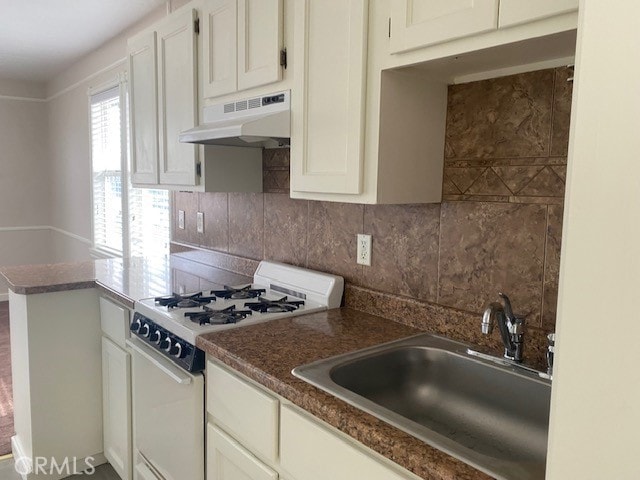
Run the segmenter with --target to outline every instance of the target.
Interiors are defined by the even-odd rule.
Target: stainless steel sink
[[[501,359],[474,354],[464,344],[427,334],[417,336],[338,356],[297,367],[291,373],[302,379],[385,421],[443,451],[499,479],[544,479],[546,458],[551,381],[542,374],[513,365]]]

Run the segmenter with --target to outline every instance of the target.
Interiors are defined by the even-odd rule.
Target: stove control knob
[[[141,322],[140,319],[134,319],[130,326],[130,330],[135,333],[138,332],[141,326]]]
[[[165,339],[161,341],[160,346],[161,349],[169,353],[171,350],[173,345],[171,339],[168,337],[165,338]]]
[[[139,327],[138,333],[144,337],[149,337],[150,333],[151,333],[150,326],[148,323],[143,323],[140,328]]]
[[[182,346],[179,342],[175,342],[170,348],[168,353],[173,356],[179,359],[182,351]]]
[[[158,345],[160,345],[162,341],[163,334],[159,331],[161,330],[156,329],[151,333],[150,337],[150,341]]]

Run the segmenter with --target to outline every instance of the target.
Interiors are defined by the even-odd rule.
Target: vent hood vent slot
[[[236,146],[262,148],[271,148],[289,145],[290,141],[290,90],[267,95],[240,100],[235,102],[206,106],[203,110],[203,125],[185,131],[180,134],[180,142],[210,145]]]

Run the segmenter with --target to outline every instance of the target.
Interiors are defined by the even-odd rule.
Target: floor
[[[92,475],[74,475],[67,478],[70,479],[113,480],[122,480],[108,463],[97,467]],[[0,460],[0,480],[22,480],[21,476],[17,474],[14,468],[14,462],[13,458],[2,460]]]
[[[14,435],[13,414],[13,401],[11,371],[10,337],[9,326],[9,311],[8,302],[0,302],[0,456],[7,454],[11,452],[10,438]],[[0,480],[4,480],[1,475]]]

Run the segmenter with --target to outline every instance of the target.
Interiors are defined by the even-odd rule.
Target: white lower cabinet
[[[336,430],[248,379],[215,361],[209,360],[207,364],[207,440],[206,463],[206,480],[418,480],[417,476],[388,461],[376,453]]]
[[[118,474],[124,480],[131,480],[132,452],[131,423],[131,355],[107,338],[102,337],[102,368],[103,390],[103,420],[104,452],[107,459]]]
[[[283,405],[281,409],[281,428],[280,437],[281,452],[280,465],[285,472],[297,480],[353,480],[357,479],[370,480],[405,480],[410,477],[401,474],[372,457],[362,449],[357,447],[346,439],[340,437],[316,420],[305,414],[300,413],[293,407]]]
[[[278,473],[265,465],[229,436],[213,424],[207,424],[207,480],[275,480],[279,478]]]

